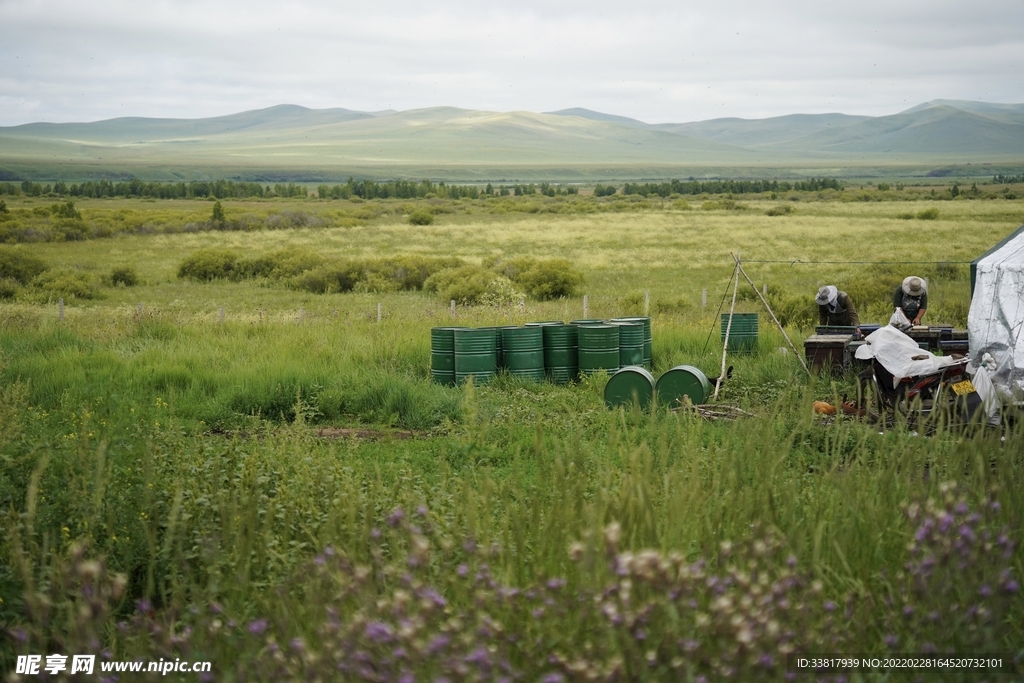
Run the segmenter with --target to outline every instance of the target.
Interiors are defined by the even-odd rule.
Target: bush
[[[293,288],[320,294],[344,292],[352,291],[363,274],[361,265],[352,261],[340,261],[329,265],[324,265],[312,270],[306,271],[292,278],[290,284]]]
[[[493,270],[503,276],[508,278],[514,282],[518,280],[524,273],[536,267],[538,263],[537,258],[521,256],[512,258],[494,257],[490,257],[483,262],[484,267]]]
[[[223,249],[204,249],[195,252],[180,264],[177,274],[179,278],[200,281],[207,281],[235,277],[239,260],[237,255],[232,251]]]
[[[524,293],[517,289],[512,281],[506,277],[499,275],[492,279],[488,285],[487,289],[480,299],[480,304],[496,307],[514,305],[520,302],[525,297]]]
[[[480,266],[474,265],[465,265],[455,268],[450,268],[442,270],[430,276],[424,284],[424,290],[438,293],[443,300],[454,300],[461,305],[470,305],[479,303],[488,290],[495,277],[494,273]]]
[[[82,218],[81,213],[76,209],[72,200],[68,200],[65,204],[55,204],[50,207],[50,212],[55,216],[59,218],[64,218],[74,220],[81,220]]]
[[[917,213],[917,218],[921,220],[936,220],[939,216],[939,210],[935,207],[927,209],[921,211]]]
[[[434,221],[434,215],[431,211],[424,209],[419,209],[409,214],[408,220],[410,224],[417,225],[431,225]]]
[[[92,299],[98,296],[98,282],[96,277],[88,273],[69,268],[57,268],[48,270],[34,278],[32,284],[42,292],[53,297],[61,297],[73,299]]]
[[[254,278],[263,277],[271,279],[280,280],[294,277],[307,271],[314,270],[325,264],[325,259],[321,256],[303,249],[285,248],[260,257],[238,261],[235,278]]]
[[[371,274],[394,281],[396,285],[395,289],[406,290],[421,290],[426,280],[433,274],[445,269],[458,267],[464,264],[461,259],[449,257],[399,256],[365,262],[363,266],[363,278],[369,278]]]
[[[772,216],[780,216],[789,214],[793,213],[794,209],[793,205],[778,205],[767,210],[765,215]]]
[[[46,264],[40,259],[19,248],[0,247],[0,279],[11,279],[23,285],[28,284],[47,269]]]
[[[19,283],[15,280],[10,278],[0,278],[0,300],[7,299],[14,299],[20,291],[21,287]]]
[[[137,273],[133,267],[129,266],[115,267],[109,275],[109,281],[112,286],[122,285],[126,287],[131,287],[136,285],[139,281]]]
[[[553,259],[539,262],[515,279],[516,283],[523,287],[529,295],[537,299],[546,300],[571,296],[577,293],[584,281],[584,277],[582,273],[575,269],[569,261],[564,259]]]

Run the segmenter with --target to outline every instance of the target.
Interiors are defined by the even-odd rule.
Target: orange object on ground
[[[831,415],[836,413],[836,408],[832,405],[823,401],[815,401],[813,404],[813,411],[817,414]]]

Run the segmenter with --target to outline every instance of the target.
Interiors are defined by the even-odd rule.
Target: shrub
[[[936,220],[939,216],[939,210],[934,207],[920,211],[917,215],[917,218],[921,220]]]
[[[89,273],[69,268],[57,268],[48,270],[34,278],[32,284],[42,292],[53,297],[62,297],[74,299],[92,299],[98,296],[98,285],[97,278]]]
[[[480,266],[474,265],[465,265],[455,268],[450,268],[442,270],[430,276],[424,284],[424,290],[438,293],[443,300],[454,300],[461,305],[477,304],[487,292],[491,283],[495,278],[494,273]]]
[[[644,315],[644,292],[640,291],[636,291],[626,294],[620,301],[620,306],[621,310],[624,315]]]
[[[434,221],[434,214],[430,211],[426,209],[419,209],[409,214],[408,220],[410,224],[417,225],[431,225]]]
[[[450,257],[399,256],[390,258],[371,261],[364,263],[364,277],[368,277],[371,273],[396,282],[396,289],[407,290],[421,290],[425,282],[432,274],[448,268],[454,268],[463,265],[461,259]]]
[[[780,205],[770,208],[766,211],[766,215],[771,216],[780,216],[790,214],[794,212],[794,207],[791,205]]]
[[[63,204],[55,204],[50,207],[50,212],[56,217],[74,220],[81,220],[82,218],[81,214],[75,207],[73,201],[69,200]]]
[[[291,278],[324,265],[325,260],[322,256],[303,249],[286,248],[272,252],[264,256],[239,261],[236,268],[236,278],[252,278],[263,277],[278,280]]]
[[[513,281],[517,281],[522,274],[537,266],[538,262],[537,258],[521,256],[512,258],[494,257],[490,257],[483,262],[484,267],[488,268],[508,278]]]
[[[292,278],[290,284],[293,288],[320,294],[352,291],[362,275],[362,267],[358,263],[351,261],[340,261],[329,265],[324,265],[312,270],[306,271]]]
[[[0,247],[0,279],[11,279],[25,286],[48,268],[46,264],[40,259],[18,248]]]
[[[554,259],[539,262],[534,266],[520,275],[515,281],[526,290],[529,295],[537,299],[544,300],[571,296],[577,293],[584,281],[584,277],[582,273],[575,269],[569,261],[564,259]]]
[[[911,212],[902,212],[896,215],[896,219],[907,220],[911,220],[914,218],[914,214]]]
[[[614,186],[606,186],[599,184],[595,186],[594,192],[594,196],[598,197],[611,196],[615,195],[618,189]]]
[[[487,289],[480,299],[480,304],[497,307],[518,304],[525,297],[524,293],[517,289],[514,284],[509,278],[500,275],[493,278],[488,285]]]
[[[20,291],[21,287],[19,283],[15,280],[10,278],[0,278],[0,300],[5,299],[14,299]]]
[[[237,255],[232,251],[223,249],[204,249],[195,252],[179,265],[178,278],[202,281],[210,281],[216,279],[229,278],[235,276],[239,260]]]
[[[139,281],[137,273],[133,267],[129,266],[115,267],[109,275],[109,281],[112,286],[122,285],[126,287],[131,287],[136,285]]]
[[[224,210],[219,200],[215,202],[215,203],[212,209],[211,220],[215,223],[223,224],[225,222],[226,218]]]

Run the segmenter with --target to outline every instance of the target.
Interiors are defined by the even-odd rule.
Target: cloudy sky
[[[756,118],[794,113],[890,114],[936,98],[1024,103],[1024,0],[990,0],[979,5],[945,0],[771,1],[659,1],[587,0],[488,2],[385,0],[358,2],[288,1],[0,0],[0,126],[39,121],[90,121],[123,116],[202,118],[288,103],[315,108],[339,107],[368,111],[449,106],[500,111],[548,111],[578,106],[655,122],[684,122],[726,116]]]

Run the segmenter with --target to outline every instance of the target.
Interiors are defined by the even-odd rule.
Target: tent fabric
[[[990,379],[999,393],[1009,400],[1018,401],[1024,399],[1024,230],[1018,230],[1015,234],[977,261],[975,286],[968,318],[968,335],[970,342],[970,358],[979,359],[989,354],[996,365],[990,373]]]
[[[893,389],[897,386],[902,378],[923,376],[937,373],[944,367],[955,364],[957,360],[950,356],[937,356],[926,350],[919,348],[918,343],[892,325],[882,327],[865,337],[865,343],[858,348],[855,354],[858,359],[865,360],[874,358],[889,372],[893,375]]]

